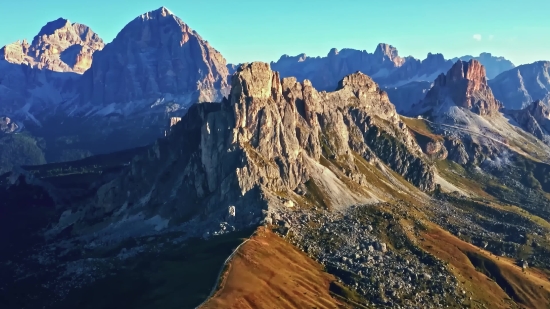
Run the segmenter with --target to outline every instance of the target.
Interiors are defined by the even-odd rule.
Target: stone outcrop
[[[395,66],[395,67],[399,67],[405,63],[405,59],[399,56],[398,50],[393,46],[388,44],[382,43],[377,46],[377,47],[374,52],[373,56],[376,58],[380,59],[383,61],[388,61],[392,62]]]
[[[19,126],[9,118],[7,117],[0,117],[0,132],[3,133],[12,133],[19,129]]]
[[[484,67],[476,60],[471,60],[465,63],[459,59],[447,73],[439,75],[435,81],[433,86],[427,94],[421,105],[423,109],[441,110],[441,107],[452,105],[467,109],[481,116],[488,116],[497,113],[502,106],[500,102],[495,99],[489,86],[488,85]]]
[[[370,179],[360,172],[357,159],[376,168],[383,162],[421,189],[429,191],[435,188],[433,167],[428,164],[421,150],[383,91],[367,76],[361,73],[350,74],[341,81],[337,90],[331,93],[319,92],[307,80],[301,83],[294,78],[281,79],[265,62],[241,65],[232,79],[232,88],[229,97],[221,103],[206,103],[194,105],[174,128],[168,138],[160,140],[150,149],[148,155],[135,158],[128,172],[99,189],[96,199],[85,217],[96,218],[112,212],[122,215],[143,210],[144,205],[155,208],[155,212],[164,218],[186,217],[203,214],[210,218],[225,220],[229,209],[233,209],[231,220],[236,227],[256,223],[272,209],[280,207],[287,208],[303,202],[306,184],[315,184],[320,191],[326,193],[326,204],[336,207],[368,202],[369,197],[351,187],[351,183],[368,184]],[[342,167],[343,172],[327,168],[331,161]]]
[[[16,42],[3,47],[0,51],[0,59],[1,59],[13,64],[23,64],[33,68],[42,69],[58,72],[71,72],[82,73],[88,69],[92,64],[93,54],[97,51],[103,49],[104,45],[102,39],[87,26],[76,23],[72,23],[65,19],[59,18],[60,19],[47,23],[34,38],[30,44],[25,40]]]
[[[488,82],[496,98],[501,101],[506,109],[511,109],[518,110],[526,107],[536,100],[541,100],[547,103],[550,102],[550,61],[539,61],[529,64],[521,65],[515,68],[500,74]]]
[[[465,136],[461,138],[452,137],[445,139],[445,146],[448,151],[448,159],[462,165],[469,163],[476,165],[480,165],[488,158],[494,158],[497,150],[493,148],[486,145],[480,144],[472,139],[471,136]]]
[[[434,160],[443,160],[447,158],[448,154],[448,152],[445,146],[443,141],[434,140],[436,141],[431,141],[426,143],[426,144],[423,148],[424,153],[431,159]]]

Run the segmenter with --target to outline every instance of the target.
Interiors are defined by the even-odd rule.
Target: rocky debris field
[[[447,269],[444,263],[434,258],[417,247],[408,239],[397,217],[390,212],[391,205],[383,205],[370,206],[354,206],[342,212],[299,210],[274,215],[266,221],[277,224],[279,232],[309,255],[323,264],[329,272],[335,274],[340,280],[363,296],[367,305],[374,305],[378,307],[405,308],[437,308],[447,305],[455,307],[463,303],[465,299],[456,279]]]

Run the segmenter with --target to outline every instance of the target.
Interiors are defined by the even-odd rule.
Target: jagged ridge
[[[232,79],[232,89],[229,98],[220,104],[208,103],[194,105],[179,123],[175,125],[167,139],[159,140],[150,150],[147,156],[135,159],[129,172],[99,189],[96,199],[89,208],[86,218],[99,218],[112,213],[115,221],[130,214],[144,213],[143,206],[147,205],[149,216],[155,214],[174,223],[198,214],[215,222],[226,221],[237,227],[257,223],[273,209],[292,206],[301,201],[299,194],[305,184],[313,182],[326,193],[329,206],[340,207],[376,200],[376,196],[352,190],[347,182],[368,183],[355,164],[356,156],[362,157],[381,169],[380,159],[421,189],[427,191],[435,189],[434,170],[425,160],[420,149],[383,91],[366,75],[357,72],[343,79],[337,91],[331,93],[317,92],[308,80],[300,83],[293,78],[280,79],[278,73],[271,71],[267,63],[253,63],[241,66]],[[333,159],[351,168],[344,180],[322,165],[323,160]]]

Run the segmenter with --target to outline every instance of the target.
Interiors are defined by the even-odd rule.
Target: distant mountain
[[[181,116],[192,103],[208,101],[219,101],[229,92],[228,79],[229,74],[224,57],[180,19],[167,9],[163,7],[139,16],[124,27],[112,42],[106,45],[89,27],[62,19],[55,20],[44,26],[30,44],[25,41],[8,45],[0,50],[0,103],[0,117],[8,117],[11,123],[21,129],[31,131],[31,136],[43,137],[45,141],[48,161],[75,159],[94,153],[105,153],[149,144],[164,134],[171,116]]]
[[[452,61],[454,64],[457,60],[468,61],[473,59],[479,61],[485,68],[487,75],[487,79],[492,79],[501,73],[515,68],[515,65],[510,61],[502,57],[493,56],[491,53],[482,53],[476,57],[469,55],[463,56],[459,58],[453,58]]]
[[[8,116],[22,127],[29,121],[37,125],[41,125],[42,114],[56,109],[59,103],[77,95],[74,91],[76,87],[75,82],[79,75],[91,66],[93,54],[104,47],[103,41],[89,27],[60,18],[45,25],[30,43],[25,40],[6,45],[0,51],[0,99],[2,103],[0,107],[0,115]]]
[[[424,99],[414,110],[418,113],[429,113],[434,116],[438,116],[457,107],[469,110],[481,116],[492,115],[498,112],[501,107],[501,103],[495,98],[488,84],[485,69],[479,61],[473,59],[467,62],[458,60],[446,74],[439,75]]]
[[[540,61],[529,64],[521,65],[515,68],[500,74],[488,82],[494,93],[496,98],[503,102],[504,106],[508,109],[521,109],[526,107],[535,101],[540,100],[547,103],[550,101],[550,61]]]
[[[125,26],[111,43],[107,44],[104,50],[96,54],[94,61],[90,69],[84,74],[80,90],[81,94],[79,101],[87,116],[99,115],[103,116],[116,114],[123,117],[142,112],[144,108],[149,109],[162,106],[162,113],[178,110],[198,101],[219,101],[228,91],[226,62],[222,55],[179,18],[163,7],[157,10],[143,14]]]
[[[397,110],[400,114],[408,114],[412,106],[419,103],[426,96],[427,92],[432,88],[433,82],[423,81],[416,81],[397,87],[386,87],[382,89],[387,92],[390,100],[395,106]]]
[[[13,64],[22,64],[27,65],[32,68],[43,69],[58,72],[71,72],[82,73],[90,67],[92,62],[92,57],[95,52],[103,49],[104,45],[102,39],[87,26],[82,24],[74,23],[62,18],[57,19],[57,20],[47,23],[34,38],[30,44],[25,40],[16,42],[8,45],[0,49],[0,61],[6,61]]]
[[[380,43],[373,53],[352,49],[344,49],[340,51],[333,48],[325,57],[308,57],[304,54],[293,56],[283,55],[278,61],[270,63],[272,68],[279,71],[282,76],[294,76],[299,80],[310,79],[314,86],[320,89],[329,91],[334,89],[337,82],[345,75],[360,71],[370,76],[383,87],[394,88],[413,82],[419,82],[423,81],[432,82],[438,75],[447,71],[456,61],[445,59],[443,55],[429,53],[424,60],[417,59],[411,56],[405,57],[400,56],[396,48],[388,44]],[[477,59],[483,64],[489,67],[492,76],[514,67],[512,63],[501,57],[495,57],[488,53],[482,53]],[[472,59],[472,56],[464,56],[463,59]]]

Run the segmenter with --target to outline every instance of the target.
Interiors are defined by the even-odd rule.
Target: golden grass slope
[[[523,308],[546,309],[550,308],[550,282],[545,274],[536,269],[528,269],[524,272],[511,259],[495,256],[475,246],[463,241],[434,225],[423,234],[419,245],[428,252],[448,263],[452,272],[456,275],[461,283],[461,287],[471,298],[468,308]]]
[[[329,289],[331,282],[335,281],[334,276],[324,272],[322,266],[265,227],[260,227],[255,235],[247,243],[242,246],[229,264],[227,271],[221,281],[219,291],[200,309],[213,309],[217,308],[232,309],[305,308],[350,308],[350,306],[332,295]]]

